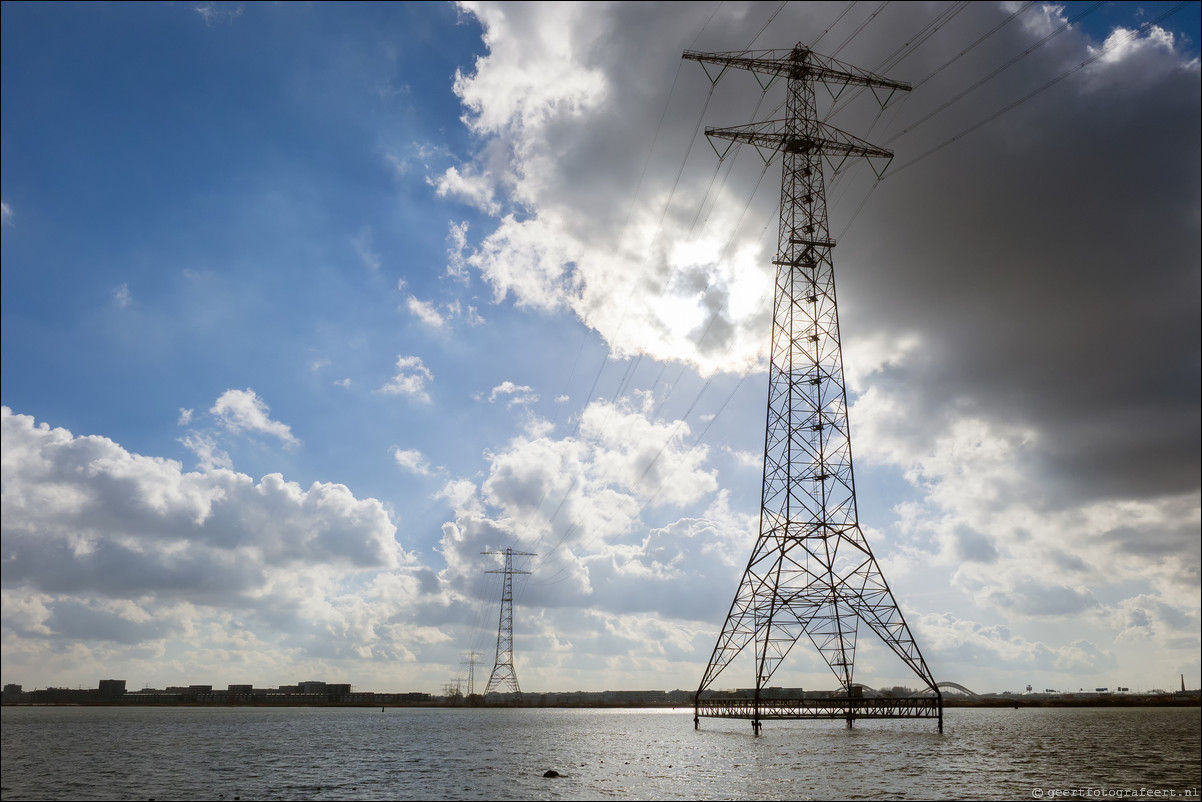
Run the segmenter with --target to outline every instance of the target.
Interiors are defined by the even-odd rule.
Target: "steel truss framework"
[[[758,733],[760,718],[775,717],[780,701],[761,700],[761,693],[798,640],[806,636],[834,673],[845,695],[837,717],[878,717],[885,708],[853,698],[853,669],[859,622],[865,623],[933,691],[940,711],[942,704],[936,685],[858,523],[832,257],[823,176],[823,160],[838,170],[849,157],[866,157],[879,175],[893,155],[819,121],[814,86],[822,83],[835,97],[849,86],[869,87],[882,103],[909,85],[882,78],[814,53],[800,44],[791,50],[708,53],[685,51],[684,58],[701,62],[713,82],[729,68],[752,70],[762,81],[788,80],[785,119],[706,131],[710,139],[751,145],[782,160],[782,184],[772,328],[760,532],[695,698],[698,718],[704,710],[701,695],[740,652],[753,644],[756,664],[755,694],[744,710]],[[808,700],[787,717],[810,717]]]
[[[933,697],[883,698],[846,698],[806,699],[797,698],[785,699],[770,698],[762,699],[757,706],[753,699],[704,699],[698,703],[698,716],[703,717],[753,719],[845,719],[849,721],[859,718],[942,718],[941,704]]]
[[[516,695],[516,699],[520,700],[522,696],[513,663],[513,644],[512,625],[513,619],[512,578],[513,574],[528,574],[528,571],[515,571],[512,567],[512,557],[517,556],[537,556],[531,553],[515,552],[510,548],[506,548],[504,552],[482,552],[482,554],[505,554],[504,569],[489,570],[485,573],[504,573],[502,598],[497,639],[496,658],[484,695],[503,690]]]

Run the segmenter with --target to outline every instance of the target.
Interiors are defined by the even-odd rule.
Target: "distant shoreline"
[[[309,707],[331,708],[432,709],[619,709],[634,710],[645,709],[692,710],[692,704],[583,704],[577,705],[547,704],[498,705],[406,704],[388,703],[382,704],[329,702],[295,703],[162,702],[113,701],[108,702],[4,702],[3,707],[87,707],[160,708],[171,707],[204,708],[220,707],[231,708],[286,708]],[[944,708],[1100,708],[1123,707],[1202,707],[1202,696],[1131,696],[1094,697],[1083,699],[1050,698],[1034,699],[1024,698],[944,699]]]
[[[1195,707],[1202,706],[1202,696],[1134,696],[1098,697],[1083,699],[1054,698],[1034,699],[1019,698],[955,699],[944,698],[944,707],[1077,707]]]

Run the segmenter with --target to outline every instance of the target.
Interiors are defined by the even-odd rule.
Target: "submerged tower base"
[[[844,719],[851,728],[857,719],[883,719],[916,718],[937,719],[939,733],[943,731],[943,704],[941,696],[897,698],[870,698],[853,696],[818,698],[776,698],[765,700],[750,698],[712,698],[695,700],[694,723],[698,729],[701,717],[745,719],[751,720],[754,733],[759,734],[764,720],[799,719]]]

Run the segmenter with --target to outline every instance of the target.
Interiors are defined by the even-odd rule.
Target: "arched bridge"
[[[947,681],[947,682],[937,682],[935,686],[941,690],[953,690],[964,694],[970,698],[979,698],[978,694],[959,683]],[[927,696],[931,695],[931,689],[925,689],[914,694],[914,696]]]

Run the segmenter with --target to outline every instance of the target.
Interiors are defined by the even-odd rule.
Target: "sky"
[[[757,534],[779,167],[748,148],[718,157],[703,130],[778,117],[784,88],[735,69],[712,79],[681,52],[789,48],[797,43],[914,86],[881,109],[870,93],[819,94],[825,121],[896,153],[879,183],[864,163],[826,174],[861,524],[934,676],[983,692],[1200,686],[1200,128],[1199,3],[91,3],[4,3],[2,7],[2,633],[2,681],[40,689],[124,678],[132,689],[197,683],[272,686],[319,678],[364,690],[437,692],[472,673],[479,693],[495,662],[504,548],[536,555],[514,559],[515,672],[524,692],[697,688]],[[920,683],[865,630],[855,679],[876,688]],[[836,684],[815,651],[799,644],[772,683],[821,689]],[[736,660],[714,687],[754,686],[753,668]]]

